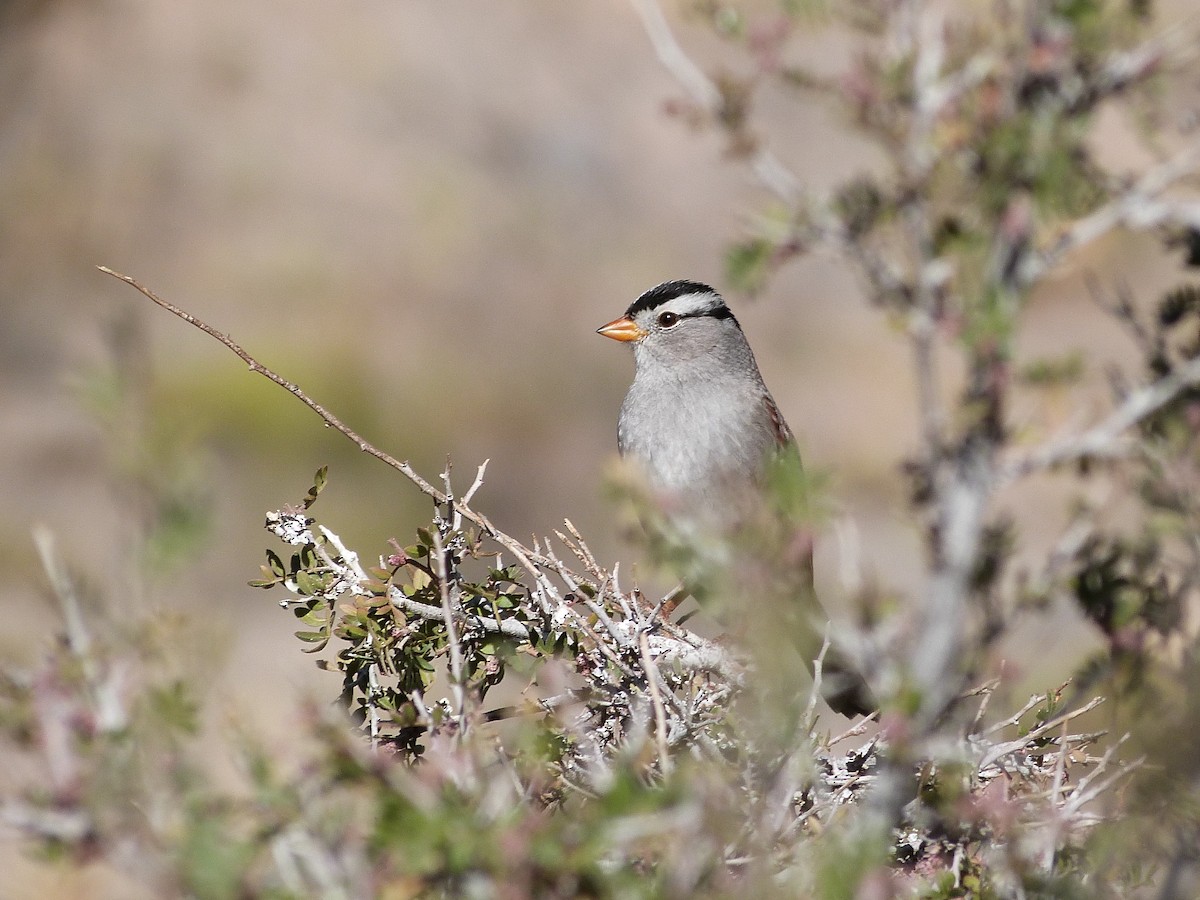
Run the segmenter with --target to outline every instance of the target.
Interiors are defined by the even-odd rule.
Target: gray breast
[[[769,418],[763,414],[765,390],[760,382],[743,379],[719,385],[708,384],[692,389],[680,383],[652,385],[636,378],[620,412],[618,440],[622,454],[638,464],[652,489],[662,493],[667,501],[697,512],[721,514],[721,508],[754,488],[768,454],[777,442]]]

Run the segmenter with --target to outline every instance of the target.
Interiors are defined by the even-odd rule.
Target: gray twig
[[[463,668],[463,657],[455,617],[455,607],[459,592],[457,581],[452,588],[448,552],[443,544],[440,531],[435,530],[433,534],[434,542],[434,550],[438,559],[438,576],[442,607],[443,620],[446,626],[450,660],[450,681],[460,725],[460,735],[467,727],[466,710],[466,695]]]
[[[1161,379],[1133,392],[1103,421],[1079,434],[1053,441],[1012,460],[1000,468],[995,477],[997,487],[1039,471],[1092,458],[1111,458],[1128,454],[1129,448],[1121,445],[1124,434],[1157,412],[1185,391],[1200,384],[1200,358],[1195,358]]]

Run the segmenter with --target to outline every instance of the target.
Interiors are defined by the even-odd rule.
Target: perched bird
[[[795,445],[792,434],[763,380],[754,355],[735,316],[714,288],[696,281],[680,280],[659,284],[636,299],[621,317],[598,328],[598,334],[632,345],[635,365],[634,379],[620,410],[617,444],[622,457],[634,464],[666,514],[726,533],[736,530],[763,500],[763,483],[772,457]],[[826,660],[825,698],[835,710],[848,715],[875,709],[864,683],[844,665]],[[812,560],[809,546],[795,572],[798,591],[812,598]],[[810,663],[814,655],[811,626],[798,624],[797,645]]]
[[[637,464],[650,487],[673,513],[691,515],[713,524],[745,509],[747,500],[758,492],[770,455],[792,443],[792,434],[762,379],[755,357],[732,311],[712,287],[693,281],[669,281],[642,294],[621,317],[597,329],[600,335],[632,344],[636,374],[620,411],[618,434],[619,453]]]

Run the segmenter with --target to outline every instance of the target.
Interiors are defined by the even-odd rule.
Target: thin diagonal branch
[[[640,18],[658,59],[687,92],[695,103],[707,109],[717,109],[722,102],[722,96],[718,87],[688,56],[675,38],[661,7],[656,0],[630,0]]]
[[[376,458],[402,474],[422,492],[439,504],[447,503],[447,496],[419,475],[407,461],[401,461],[372,445],[323,406],[311,398],[297,385],[287,380],[259,362],[235,341],[183,309],[164,299],[132,277],[115,271],[105,266],[96,266],[99,270],[133,287],[157,305],[192,325],[224,345],[247,364],[251,372],[259,374],[286,390],[315,412],[330,426],[355,443],[360,450]],[[514,538],[497,528],[483,515],[473,510],[463,501],[456,505],[457,511],[516,557],[519,563],[544,586],[545,576],[540,567],[554,568],[554,561],[532,551]]]
[[[630,0],[639,17],[658,59],[686,91],[693,104],[719,118],[726,99],[719,87],[691,59],[677,41],[657,0]],[[750,156],[749,165],[761,183],[789,205],[797,204],[805,194],[799,178],[785,166],[774,153],[759,146]]]
[[[1122,456],[1128,450],[1122,445],[1124,434],[1157,412],[1187,390],[1200,384],[1200,358],[1195,358],[1169,375],[1132,393],[1106,419],[1082,433],[1046,444],[1011,461],[997,472],[997,484],[1003,485],[1038,471],[1091,458]]]
[[[1167,161],[1149,170],[1133,185],[1115,199],[1073,223],[1041,254],[1027,254],[1018,270],[1017,279],[1020,286],[1029,287],[1071,253],[1120,227],[1142,230],[1173,223],[1200,227],[1200,203],[1162,200],[1161,195],[1182,179],[1195,174],[1200,164],[1200,141],[1195,141]]]

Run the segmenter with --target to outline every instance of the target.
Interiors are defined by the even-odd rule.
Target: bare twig
[[[84,621],[75,584],[58,552],[56,539],[53,532],[43,524],[33,527],[33,539],[54,595],[60,605],[64,618],[67,643],[72,653],[85,666],[85,675],[90,683],[95,678],[94,661],[91,656],[92,639]]]
[[[625,594],[620,587],[620,563],[615,563],[611,573],[612,594],[616,599],[624,614],[627,619],[632,619],[634,616],[634,608],[636,604],[627,599]],[[638,590],[635,582],[634,590],[630,598],[638,596]]]
[[[1023,707],[1005,719],[992,725],[984,732],[984,736],[989,736],[1006,728],[1017,724],[1023,716],[1040,704],[1046,701],[1046,695],[1039,694],[1030,697]]]
[[[1049,801],[1053,809],[1058,807],[1066,770],[1066,761],[1070,748],[1067,738],[1068,734],[1067,722],[1063,722],[1059,742],[1059,753],[1056,755],[1053,780],[1050,789]],[[1048,873],[1052,872],[1061,830],[1060,820],[1057,816],[1051,815],[1048,830],[1049,838],[1043,851],[1042,858],[1043,869]]]
[[[638,646],[655,717],[655,732],[661,769],[665,775],[671,770],[672,765],[669,753],[666,714],[661,690],[658,683],[661,676],[655,663],[651,656],[646,634],[643,632],[639,635]]]
[[[582,602],[604,627],[619,647],[629,646],[629,638],[616,628],[615,624],[602,606],[585,592],[581,590],[577,581],[563,563],[554,555],[553,551],[548,548],[547,552],[560,578],[574,597],[580,602]],[[571,614],[577,625],[585,625],[583,619],[571,610]]]
[[[1100,781],[1095,780],[1103,768],[1107,766],[1118,748],[1128,734],[1118,744],[1108,750],[1099,763],[1096,770],[1080,780],[1064,809],[1065,814],[1073,816],[1077,815],[1085,805],[1099,798],[1114,784],[1145,764],[1145,756],[1140,756],[1121,765],[1119,769]]]
[[[825,630],[821,648],[813,663],[813,680],[808,701],[803,719],[803,730],[805,734],[811,734],[815,722],[817,701],[821,694],[824,659],[831,645],[828,625]]]
[[[231,338],[179,307],[160,297],[135,279],[104,266],[97,266],[99,270],[130,285],[156,304],[220,342],[246,363],[252,372],[259,374],[286,390],[315,412],[330,426],[351,440],[364,452],[378,459],[402,474],[422,492],[439,504],[446,504],[449,498],[417,473],[407,461],[400,461],[369,443],[320,404],[313,400],[297,385],[288,381],[259,362]],[[565,608],[560,595],[549,582],[542,567],[555,568],[555,561],[530,549],[492,524],[487,518],[461,501],[454,507],[465,518],[477,526],[490,538],[510,552],[541,588],[534,594],[547,616],[563,615]]]
[[[1001,680],[997,678],[989,681],[972,692],[972,696],[981,696],[982,698],[971,725],[969,733],[974,733],[978,732],[995,691]]]
[[[441,475],[444,491],[446,510],[451,529],[456,530],[461,527],[461,514],[455,511],[455,499],[451,479],[452,464],[448,456]]]
[[[498,621],[462,612],[457,612],[457,618],[470,627],[487,633],[500,634],[527,642],[532,638],[528,628],[520,622],[512,619],[503,619]],[[403,612],[433,621],[444,621],[444,610],[406,597],[397,587],[393,586],[388,590],[388,598],[392,605]]]
[[[913,307],[908,326],[913,349],[917,388],[918,413],[922,422],[923,456],[928,460],[934,459],[940,449],[945,419],[939,387],[940,382],[934,345],[936,331],[938,278],[930,277],[936,262],[928,211],[924,193],[916,188],[926,181],[935,158],[931,134],[944,100],[939,81],[945,56],[944,25],[940,15],[926,14],[921,3],[905,4],[909,19],[907,32],[916,54],[912,77],[915,107],[901,157],[903,176],[912,192],[903,209],[905,230],[917,270]]]
[[[1143,230],[1170,223],[1200,227],[1200,203],[1159,199],[1164,192],[1182,179],[1195,174],[1200,166],[1200,140],[1189,145],[1169,160],[1149,170],[1132,186],[1115,199],[1072,224],[1041,254],[1026,254],[1017,271],[1017,281],[1024,286],[1031,285],[1070,254],[1119,227]]]
[[[996,485],[1000,486],[1041,470],[1094,458],[1112,458],[1127,454],[1129,449],[1121,444],[1124,433],[1149,418],[1185,391],[1200,384],[1200,358],[1196,358],[1159,380],[1129,394],[1117,409],[1101,422],[1080,434],[1053,441],[1007,463],[996,473]]]
[[[484,460],[478,467],[475,479],[471,485],[461,498],[461,502],[465,504],[470,502],[483,483],[485,471],[490,462],[490,458]]]
[[[339,558],[334,560],[322,546],[315,544],[317,554],[328,567],[339,574],[352,593],[357,596],[369,596],[368,592],[363,585],[368,579],[359,562],[357,553],[348,549],[338,535],[324,526],[320,526],[321,533],[335,549]],[[381,732],[381,725],[378,701],[382,691],[379,676],[379,663],[373,660],[367,667],[368,688],[365,700],[368,711],[369,735],[372,747],[377,747]],[[366,646],[371,647],[375,642],[375,636],[369,631],[364,638]]]
[[[359,446],[362,451],[374,456],[403,474],[423,492],[439,503],[445,503],[446,496],[416,473],[407,462],[402,462],[375,448],[321,405],[307,396],[297,385],[286,380],[259,362],[231,338],[179,307],[162,298],[130,276],[119,273],[105,266],[97,266],[99,270],[132,286],[150,300],[221,343],[247,363],[250,371],[262,375],[289,392],[315,412],[327,423]]]
[[[103,732],[116,732],[128,726],[130,714],[124,693],[122,672],[111,667],[107,670],[99,664],[93,651],[93,639],[86,623],[75,582],[58,551],[55,535],[47,526],[38,525],[33,528],[33,537],[44,570],[63,613],[67,646],[78,664],[93,708],[97,729]]]
[[[877,723],[879,716],[879,711],[874,711],[856,723],[848,729],[826,741],[825,746],[831,748],[851,738],[860,736],[866,733],[873,724]]]
[[[434,550],[438,559],[438,577],[442,606],[443,620],[446,626],[450,660],[450,681],[460,725],[460,735],[467,726],[466,707],[466,696],[463,667],[463,656],[455,619],[454,605],[452,598],[456,599],[459,592],[457,585],[451,586],[451,575],[447,557],[449,552],[444,548],[440,531],[433,532]]]
[[[707,109],[716,108],[722,103],[721,92],[712,81],[688,56],[676,40],[660,5],[654,0],[630,0],[641,20],[655,52],[662,64],[684,88],[695,103]]]
[[[597,577],[603,577],[603,570],[580,533],[570,519],[564,519],[564,525],[574,539],[574,545],[564,539],[564,543],[572,547],[573,551],[577,553],[589,572]]]
[[[678,43],[657,0],[631,0],[632,5],[639,16],[656,55],[662,64],[681,85],[696,106],[719,118],[726,99],[720,89],[690,58]],[[791,206],[798,204],[805,193],[799,180],[768,148],[756,147],[750,159],[750,167],[762,184]]]
[[[1025,749],[1034,741],[1061,725],[1089,712],[1104,702],[1104,698],[1096,697],[1083,706],[1050,719],[1017,740],[990,745],[980,758],[977,769],[982,770],[1011,754]]]
[[[688,595],[688,591],[685,584],[681,583],[662,596],[646,618],[649,626],[654,627],[665,616],[669,616]]]

